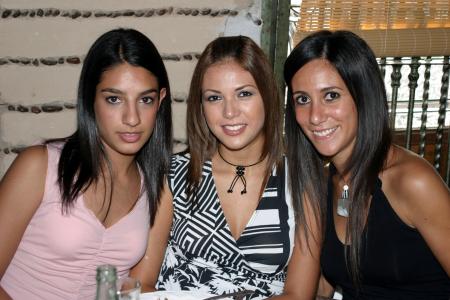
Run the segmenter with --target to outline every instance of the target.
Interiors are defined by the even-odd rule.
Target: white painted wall
[[[200,54],[208,42],[219,36],[240,34],[249,36],[259,43],[261,31],[261,0],[235,0],[231,1],[201,0],[184,1],[180,0],[134,0],[130,1],[114,0],[79,0],[75,1],[61,0],[0,0],[0,179],[16,156],[16,150],[48,138],[67,136],[75,130],[75,109],[77,81],[81,68],[81,64],[68,63],[67,59],[73,57],[82,59],[90,46],[97,37],[108,30],[119,27],[135,28],[148,36],[156,45],[162,55],[181,57],[179,61],[165,60],[169,75],[173,96],[177,101],[173,101],[174,136],[177,142],[175,150],[182,149],[185,138],[185,99],[187,95],[189,83],[196,61],[195,54]],[[40,60],[45,58],[62,60],[55,65],[44,65]],[[63,108],[56,112],[45,112],[41,109],[49,105]],[[184,59],[182,54],[192,54],[193,59]],[[112,17],[115,12],[121,16]],[[122,16],[127,12],[133,15]]]

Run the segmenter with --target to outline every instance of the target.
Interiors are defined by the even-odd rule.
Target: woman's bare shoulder
[[[47,168],[47,164],[48,160],[47,155],[47,150],[46,146],[40,145],[29,147],[21,151],[15,159],[5,174],[0,182],[0,190],[4,193],[9,193],[10,190],[26,190],[32,192],[32,189],[36,189],[40,190],[44,187],[45,183]]]
[[[47,167],[47,147],[44,145],[36,145],[28,147],[21,151],[13,162],[8,172],[18,172],[22,173],[37,172],[39,173],[43,171],[46,171]]]
[[[381,176],[388,180],[383,180],[383,185],[386,181],[387,184],[391,183],[400,189],[412,189],[421,188],[425,185],[430,184],[435,181],[438,183],[442,183],[442,179],[433,166],[426,160],[415,153],[399,146],[393,146],[389,154],[385,169],[383,171]]]
[[[390,153],[385,170],[381,174],[383,185],[383,190],[386,190],[391,201],[395,201],[403,208],[411,222],[414,223],[411,216],[416,212],[422,210],[434,210],[434,208],[445,206],[450,202],[450,191],[442,178],[432,165],[423,158],[412,152],[401,147],[394,146]]]

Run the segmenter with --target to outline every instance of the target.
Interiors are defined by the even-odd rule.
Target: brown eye
[[[239,97],[249,97],[253,95],[253,93],[244,90],[244,91],[239,92]]]
[[[152,97],[142,97],[140,101],[145,104],[150,104],[154,102],[152,101],[154,101]]]
[[[310,102],[310,101],[309,97],[308,97],[304,95],[299,95],[294,97],[295,104],[300,105],[304,105]]]
[[[325,99],[329,101],[332,101],[338,99],[340,96],[340,94],[336,92],[329,92],[325,95]]]
[[[206,97],[205,97],[207,101],[212,102],[213,102],[217,101],[221,99],[221,97],[217,95],[210,95]]]
[[[108,103],[115,104],[120,102],[120,101],[119,97],[115,96],[108,96],[107,98],[106,96],[106,100]]]

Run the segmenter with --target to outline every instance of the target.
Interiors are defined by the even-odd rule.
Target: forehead
[[[306,64],[297,71],[293,77],[291,83],[294,90],[297,86],[307,87],[324,88],[322,87],[333,86],[346,87],[345,83],[340,75],[336,69],[328,60],[324,59],[314,59]]]
[[[205,70],[203,78],[203,83],[213,81],[220,78],[220,82],[224,83],[225,82],[240,80],[247,81],[254,83],[255,81],[251,73],[245,69],[237,62],[234,60],[230,59],[215,63],[211,65]]]
[[[155,75],[145,68],[138,66],[134,66],[127,63],[120,63],[109,68],[102,72],[98,84],[116,82],[127,82],[132,83],[137,81],[144,82],[148,82],[148,84],[157,84],[158,81]]]

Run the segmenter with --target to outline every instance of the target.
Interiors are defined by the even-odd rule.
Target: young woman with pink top
[[[110,264],[116,265],[119,276],[126,276],[131,268],[141,259],[146,250],[149,228],[153,224],[159,205],[159,199],[168,168],[172,137],[170,91],[166,70],[160,55],[151,41],[138,31],[130,29],[116,29],[106,33],[97,39],[88,52],[81,73],[78,91],[78,126],[76,132],[67,138],[49,141],[44,145],[30,147],[20,153],[0,183],[0,299],[93,299],[95,295],[95,273],[97,265]]]

